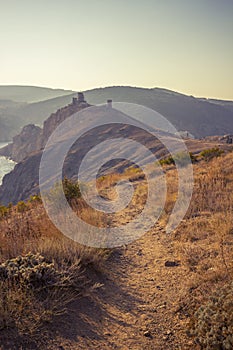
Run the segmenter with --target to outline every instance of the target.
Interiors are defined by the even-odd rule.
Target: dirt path
[[[183,294],[182,284],[189,276],[188,271],[182,266],[165,267],[165,261],[176,261],[170,237],[157,225],[153,230],[125,248],[114,252],[107,264],[104,279],[100,280],[104,285],[96,294],[96,300],[85,299],[74,304],[68,316],[64,317],[62,325],[50,349],[78,349],[97,349],[148,350],[152,349],[165,350],[179,349],[183,350],[196,348],[193,343],[185,334],[186,318],[178,313],[178,303]]]

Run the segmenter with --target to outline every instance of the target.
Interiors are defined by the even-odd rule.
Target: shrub
[[[221,156],[221,155],[225,152],[217,147],[213,148],[204,150],[200,153],[200,155],[205,161],[209,161],[214,158],[217,157]]]
[[[125,169],[125,173],[130,174],[137,174],[142,172],[142,170],[140,169],[141,168],[135,165],[131,165],[130,167]]]
[[[81,194],[80,185],[79,183],[65,177],[62,182],[62,187],[60,182],[55,183],[55,184],[52,189],[45,193],[45,195],[48,199],[49,201],[53,203],[54,210],[58,212],[63,209],[63,192],[69,204],[71,205],[75,202],[74,201],[80,198],[81,198]]]
[[[59,276],[55,269],[53,264],[46,261],[44,257],[39,254],[34,255],[30,253],[24,256],[19,256],[14,259],[11,259],[6,261],[0,265],[0,280],[13,280],[18,283],[26,287],[37,288],[45,287],[43,286],[54,284]]]
[[[45,259],[40,253],[35,254],[29,253],[24,256],[18,256],[15,258],[7,260],[0,265],[0,292],[1,296],[0,303],[0,329],[7,328],[16,328],[19,334],[31,334],[46,322],[51,321],[54,316],[65,312],[66,305],[72,300],[76,298],[89,288],[90,290],[97,287],[95,285],[91,286],[89,282],[84,277],[80,264],[80,259],[71,264],[64,263],[59,265]]]
[[[195,155],[192,154],[194,153],[188,152],[180,152],[176,154],[175,153],[174,157],[170,156],[166,158],[159,160],[160,165],[168,165],[175,164],[176,161],[177,163],[177,164],[181,166],[185,166],[190,163],[190,159],[192,163],[193,163],[197,161],[197,159]]]
[[[17,211],[21,213],[22,213],[28,210],[29,209],[27,205],[24,201],[19,201],[17,204]]]
[[[70,203],[72,199],[79,198],[81,197],[81,192],[80,188],[79,183],[76,182],[65,177],[63,181],[63,185],[64,193],[68,202]]]
[[[205,349],[210,350],[229,350],[233,349],[233,283],[228,285],[214,293],[207,303],[199,308],[194,315],[191,325],[192,329],[191,332],[196,338],[197,343]]]
[[[6,217],[9,211],[9,208],[5,207],[7,206],[0,205],[0,219]]]
[[[31,195],[29,199],[29,202],[32,203],[41,203],[42,201],[41,196],[36,194],[37,195]]]
[[[191,163],[195,163],[197,160],[196,156],[191,152],[181,152],[177,153],[174,157],[174,160],[181,166],[185,166]]]
[[[168,165],[175,164],[174,160],[172,156],[170,156],[163,159],[160,159],[159,161],[160,165]]]

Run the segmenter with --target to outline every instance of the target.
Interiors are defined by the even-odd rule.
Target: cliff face
[[[42,152],[39,152],[33,155],[32,155],[16,165],[13,171],[8,174],[4,176],[2,184],[0,187],[0,202],[6,205],[11,202],[16,203],[21,200],[24,200],[25,198],[29,198],[31,194],[38,192],[38,188],[39,166]]]
[[[0,202],[6,204],[10,202],[16,203],[21,200],[24,200],[30,197],[30,195],[39,192],[39,165],[43,149],[49,137],[60,123],[73,114],[85,108],[90,106],[84,99],[83,93],[79,93],[77,98],[73,98],[72,102],[68,105],[60,109],[55,113],[51,114],[49,118],[44,122],[43,129],[37,126],[30,124],[24,127],[19,135],[14,137],[13,142],[0,150],[0,155],[9,157],[18,163],[12,172],[6,175],[3,179],[2,186],[0,186]],[[71,176],[71,175],[68,170],[67,174]]]
[[[29,124],[22,129],[21,133],[13,138],[13,143],[10,144],[0,150],[0,155],[9,157],[13,160],[17,162],[20,162],[30,154],[40,149],[41,147],[41,143],[42,129],[39,127],[32,124]]]
[[[156,153],[158,157],[165,152],[163,146],[150,135],[146,136],[144,131],[138,128],[128,125],[125,126],[121,124],[117,126],[114,124],[108,124],[89,131],[86,134],[81,136],[72,146],[66,157],[63,168],[63,175],[73,179],[77,179],[79,167],[84,156],[95,146],[109,138],[118,138],[123,136],[127,138],[131,138],[140,143],[148,147],[151,151]],[[21,162],[17,164],[12,172],[6,175],[3,179],[2,187],[0,185],[0,202],[6,205],[10,202],[15,204],[19,201],[28,199],[33,194],[39,193],[39,172],[40,162],[43,150],[41,150],[36,153],[32,154]],[[107,157],[110,151],[113,158],[106,166],[101,168],[100,174],[113,170],[118,171],[123,171],[128,164],[127,160],[124,160],[124,156],[125,150],[113,145],[113,150],[106,149],[102,149],[102,155]],[[130,155],[132,153],[140,159],[141,153],[135,154],[135,150],[130,147],[127,148]],[[93,153],[93,159],[99,159],[100,153]],[[53,164],[55,160],[51,154],[48,164]],[[93,166],[91,163],[89,170],[94,172]],[[58,149],[58,156],[59,154],[59,147]],[[103,109],[101,112],[104,113]]]
[[[62,174],[72,179],[77,179],[80,165],[85,155],[92,150],[90,161],[88,164],[88,172],[95,174],[96,169],[95,164],[103,159],[108,159],[110,155],[110,161],[101,166],[98,176],[111,172],[122,171],[128,166],[132,164],[126,160],[133,154],[135,160],[146,162],[152,160],[147,160],[140,151],[135,149],[135,146],[129,143],[125,147],[120,147],[113,139],[123,138],[130,140],[134,140],[148,149],[159,159],[163,156],[167,156],[168,152],[164,146],[168,141],[174,143],[174,152],[176,152],[176,145],[175,136],[157,129],[158,136],[163,137],[163,143],[159,142],[159,137],[154,137],[143,130],[143,124],[138,120],[138,127],[131,125],[131,120],[129,116],[125,115],[113,108],[109,110],[105,105],[94,109],[87,109],[86,113],[81,113],[76,125],[77,130],[84,130],[89,126],[92,121],[96,119],[100,122],[100,126],[89,130],[83,134],[76,140],[67,154],[63,165]],[[33,153],[16,165],[13,171],[4,177],[2,186],[0,186],[0,202],[6,205],[10,202],[16,203],[20,200],[27,200],[32,194],[39,193],[39,168],[44,144],[57,125],[73,113],[88,106],[86,102],[74,100],[72,104],[59,110],[54,114],[45,122],[39,138],[43,148]],[[48,178],[42,179],[46,184],[51,178],[55,179],[58,174],[53,172],[53,165],[60,161],[60,154],[62,154],[63,141],[65,142],[74,136],[73,130],[69,130],[54,145],[56,152],[48,152],[46,162],[50,168]],[[190,140],[186,140],[189,150],[197,153],[201,150],[212,147],[208,141],[206,145],[203,141],[188,139]],[[96,148],[94,147],[111,138],[111,147]],[[119,124],[114,123],[105,125],[107,118],[110,120],[117,120]],[[217,144],[213,142],[213,147]],[[109,117],[109,113],[114,113],[110,116]]]
[[[44,122],[43,129],[39,127],[32,124],[27,125],[22,129],[21,133],[13,138],[13,142],[0,150],[0,155],[9,157],[13,160],[19,163],[33,153],[43,149],[49,137],[59,124],[67,118],[73,114],[86,107],[90,106],[84,99],[83,93],[79,93],[78,98],[74,98],[71,104],[60,109],[55,113],[51,114],[49,118]]]
[[[84,97],[83,93],[78,93],[78,98],[73,98],[72,103],[60,109],[55,113],[51,114],[49,118],[45,121],[43,127],[42,140],[42,146],[44,147],[49,137],[59,124],[69,117],[73,114],[81,110],[90,106],[84,99]]]

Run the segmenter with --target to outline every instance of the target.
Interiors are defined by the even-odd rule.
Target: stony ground
[[[68,314],[54,326],[53,340],[47,344],[47,349],[78,349],[97,349],[101,350],[108,349],[136,350],[197,349],[192,340],[187,336],[185,331],[188,319],[179,312],[179,303],[184,294],[183,284],[189,277],[189,273],[185,267],[179,264],[178,258],[174,254],[171,238],[158,224],[153,230],[125,248],[114,252],[107,263],[105,270],[104,277],[98,276],[103,285],[96,294],[95,299],[86,298],[81,302],[73,303]],[[176,262],[178,266],[168,266],[168,261]]]

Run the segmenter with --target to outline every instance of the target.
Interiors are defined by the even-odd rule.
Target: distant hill
[[[54,89],[41,87],[30,86],[4,85],[0,85],[0,99],[13,100],[11,101],[20,102],[25,102],[29,103],[36,102],[49,99],[56,97],[65,95],[70,94],[73,92],[69,90],[58,89]]]
[[[52,101],[47,103],[46,102],[54,98],[69,95],[74,92],[69,90],[45,88],[29,86],[0,86],[0,142],[9,141],[18,133],[23,126],[29,123],[41,124],[42,121],[47,118],[53,109],[53,105]],[[41,101],[45,102],[41,110],[36,104]],[[41,112],[37,118],[37,110]],[[56,111],[57,107],[55,104],[54,111]],[[48,103],[49,108],[45,109]],[[61,97],[61,99],[61,105],[63,102]]]
[[[128,102],[143,105],[155,110],[164,116],[180,131],[188,131],[198,138],[215,135],[223,135],[229,133],[233,134],[233,101],[214,100],[197,98],[161,88],[155,88],[149,89],[132,87],[118,86],[112,87],[100,88],[86,91],[85,96],[88,103],[93,104],[98,104],[105,103],[107,99],[112,99],[116,102]],[[0,141],[11,140],[13,135],[19,132],[24,125],[33,123],[41,126],[48,117],[58,109],[70,103],[73,97],[76,93],[71,91],[46,89],[50,93],[64,93],[60,96],[46,99],[38,102],[39,96],[36,102],[9,106],[4,109],[4,114],[1,108],[1,100],[0,103],[0,126],[3,120],[8,121],[8,127],[0,133]],[[0,89],[0,100],[4,98],[1,95],[1,86]],[[33,94],[37,91],[34,87]],[[2,140],[2,134],[6,135]],[[42,98],[42,93],[39,97]],[[44,88],[38,88],[40,93],[40,89]]]
[[[85,95],[89,103],[93,104],[102,103],[111,98],[115,101],[137,103],[155,110],[160,113],[170,121],[179,130],[187,130],[196,137],[199,138],[212,135],[221,135],[233,132],[233,111],[230,106],[233,106],[233,101],[210,100],[199,99],[172,91],[158,88],[149,89],[129,87],[110,87],[108,88],[96,89],[85,92]]]
[[[63,107],[69,104],[72,100],[72,99],[76,94],[77,93],[74,93],[54,98],[43,101],[32,103],[26,105],[22,105],[15,108],[14,107],[9,109],[10,113],[13,114],[22,120],[22,126],[33,123],[35,124],[42,125],[44,121],[45,120],[51,115],[49,114],[56,112],[58,109]]]
[[[225,100],[209,99],[203,99],[201,100],[207,101],[211,103],[217,104],[220,105],[233,112],[233,101]]]
[[[59,124],[70,116],[86,107],[86,113],[81,113],[76,125],[76,130],[87,130],[72,146],[67,155],[63,165],[63,174],[69,178],[76,179],[81,162],[84,156],[92,149],[100,143],[112,138],[111,148],[105,147],[93,151],[91,155],[91,161],[88,167],[90,173],[95,174],[95,159],[98,163],[100,159],[107,159],[111,152],[111,160],[105,163],[99,171],[99,175],[109,172],[122,172],[129,164],[125,158],[125,149],[129,155],[134,154],[137,160],[149,164],[151,160],[143,154],[130,143],[125,147],[120,147],[115,143],[114,139],[123,137],[128,140],[133,140],[143,145],[153,153],[158,159],[169,154],[163,144],[169,143],[173,145],[173,152],[178,151],[177,147],[176,136],[160,130],[156,131],[157,138],[143,130],[144,125],[141,122],[141,117],[134,119],[134,127],[132,124],[132,118],[127,116],[113,108],[99,107],[95,109],[88,109],[89,105],[84,102],[76,103],[74,102],[52,114],[44,123],[44,129],[36,128],[30,125],[24,128],[21,134],[14,138],[14,143],[3,148],[1,152],[9,152],[7,155],[18,161],[13,171],[5,176],[0,191],[0,202],[4,204],[11,202],[16,203],[20,200],[28,199],[32,195],[39,192],[39,170],[40,162],[44,147],[49,137]],[[73,129],[68,129],[54,144],[56,152],[48,152],[48,158],[45,164],[50,165],[59,163],[64,143],[68,140],[73,139]],[[207,148],[211,148],[215,146],[216,142],[204,141],[188,139],[187,144],[189,150],[195,153]],[[46,167],[48,172],[47,177],[41,179],[45,185],[49,184],[51,179],[58,175],[51,166]],[[100,123],[100,127],[88,130],[88,127],[96,118]],[[119,121],[124,120],[123,124],[116,125],[115,123],[104,125],[105,120],[115,120]],[[162,138],[163,142],[158,139]]]
[[[21,127],[20,123],[17,120],[15,121],[10,118],[5,119],[0,117],[0,142],[7,142],[11,140],[18,132]]]

